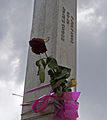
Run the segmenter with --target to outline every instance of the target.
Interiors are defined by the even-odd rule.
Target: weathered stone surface
[[[47,43],[48,51],[48,55],[51,55],[57,58],[59,64],[70,67],[72,70],[71,78],[72,77],[76,77],[76,0],[35,0],[34,5],[33,23],[32,24],[31,38],[38,37],[42,38],[50,37],[50,41]],[[40,82],[37,75],[37,69],[35,66],[35,61],[39,59],[39,57],[40,56],[33,54],[29,47],[28,59],[27,66],[25,83],[25,87],[24,91],[31,89],[40,85]],[[22,109],[22,115],[21,119],[24,120],[37,120],[35,119],[42,120],[50,120],[51,117],[53,112],[54,112],[54,106],[51,105],[48,109],[42,113],[40,113],[36,114],[32,112],[31,106],[24,106]],[[33,101],[39,97],[50,92],[50,87],[45,87],[47,88],[43,88],[31,93],[24,95],[24,97],[23,102],[26,102]],[[49,82],[49,78],[50,77],[46,76],[46,82],[44,83],[48,83]]]

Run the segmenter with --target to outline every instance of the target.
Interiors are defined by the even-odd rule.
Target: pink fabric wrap
[[[45,95],[39,98],[32,103],[33,102],[27,103],[22,104],[23,107],[23,105],[32,104],[32,108],[33,112],[38,113],[38,112],[42,112],[48,107],[48,103],[51,102],[55,102],[58,106],[59,104],[59,109],[56,110],[51,120],[76,120],[76,119],[78,116],[78,109],[79,103],[75,101],[79,100],[78,99],[80,95],[80,92],[63,92],[63,93],[62,97],[58,98],[55,93],[52,93],[52,90],[49,95]],[[37,87],[25,92],[24,94],[25,94],[38,90],[38,89],[46,87],[50,85],[50,83]],[[56,100],[64,100],[64,104],[61,104],[57,101]],[[50,97],[54,98],[55,100],[53,101],[50,100]],[[38,103],[41,103],[39,107],[38,109]]]
[[[79,103],[77,102],[71,101],[71,103],[63,103],[65,104],[61,106],[61,108],[56,111],[52,119],[53,120],[76,120],[77,117],[78,119],[78,107]]]
[[[45,95],[39,98],[33,102],[20,104],[23,106],[23,105],[27,105],[32,104],[32,108],[33,112],[38,113],[38,112],[42,112],[48,107],[48,103],[51,102],[55,102],[56,104],[60,106],[61,107],[57,110],[55,112],[52,118],[52,120],[76,120],[76,119],[78,116],[78,109],[79,103],[74,101],[77,101],[80,95],[80,92],[63,92],[63,93],[62,97],[58,98],[55,93],[52,93],[52,90],[49,95]],[[38,90],[38,89],[46,87],[50,85],[50,83],[43,85],[29,90],[24,93],[25,94]],[[56,100],[60,100],[64,100],[64,104],[60,104],[59,102],[55,101]],[[55,100],[54,101],[51,101],[50,98],[51,97],[55,99]],[[23,97],[23,96],[15,94],[12,94],[18,96]],[[38,103],[41,103],[39,107],[38,109]]]
[[[37,113],[39,112],[43,112],[48,106],[50,96],[51,97],[52,97],[58,100],[64,100],[64,104],[62,105],[63,104],[59,104],[61,105],[59,109],[55,112],[52,118],[52,120],[76,120],[76,119],[78,116],[78,107],[79,103],[77,102],[75,102],[76,99],[77,101],[80,95],[80,92],[64,92],[61,98],[58,98],[54,93],[48,94],[50,95],[45,95],[41,97],[34,101],[33,105],[32,106],[33,112]],[[41,104],[39,108],[37,110],[37,106],[40,101],[41,103]]]

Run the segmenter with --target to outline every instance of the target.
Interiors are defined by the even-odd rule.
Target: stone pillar
[[[32,24],[31,38],[37,37],[44,38],[50,37],[50,41],[46,45],[48,49],[48,55],[51,55],[58,59],[58,64],[66,66],[71,68],[72,70],[71,78],[76,78],[76,22],[77,16],[76,18],[77,9],[77,5],[76,1],[78,0],[35,0],[34,3],[33,23]],[[25,86],[24,91],[25,91],[29,90],[43,84],[41,84],[37,75],[37,69],[35,66],[35,61],[39,59],[39,57],[40,56],[33,54],[29,47],[27,66],[26,73]],[[54,111],[54,108],[51,104],[47,110],[42,113],[34,114],[30,106],[23,106],[22,110],[21,119],[22,120],[50,120],[52,116]],[[49,87],[43,88],[31,93],[29,93],[25,95],[24,96],[23,102],[30,102],[35,100],[39,97],[50,92],[50,85]],[[47,83],[49,82],[49,78],[47,75],[45,83]]]

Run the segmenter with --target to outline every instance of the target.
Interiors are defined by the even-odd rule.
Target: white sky
[[[78,72],[78,91],[81,91],[81,95],[79,100],[80,104],[80,108],[79,110],[80,118],[77,120],[107,120],[106,110],[107,106],[106,102],[107,100],[106,92],[107,90],[106,83],[107,85],[106,76],[107,72],[106,71],[107,57],[106,53],[107,49],[107,41],[106,39],[107,35],[106,30],[107,32],[107,12],[106,14],[107,9],[106,4],[107,6],[107,0],[78,0],[78,30],[77,34],[78,42],[78,55],[77,63],[78,69],[77,74]],[[14,96],[12,96],[13,91],[15,93],[23,94],[23,90],[25,77],[28,45],[28,42],[30,38],[30,34],[32,21],[33,5],[33,0],[0,0],[0,57],[0,99],[0,120],[20,120],[20,116],[21,110],[20,103],[22,102],[22,98]]]

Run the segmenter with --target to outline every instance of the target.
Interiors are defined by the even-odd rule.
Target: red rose
[[[37,54],[43,53],[42,54],[46,52],[47,50],[47,48],[46,48],[44,40],[40,38],[33,38],[33,39],[29,41],[29,43],[32,49],[32,52],[36,53]]]

